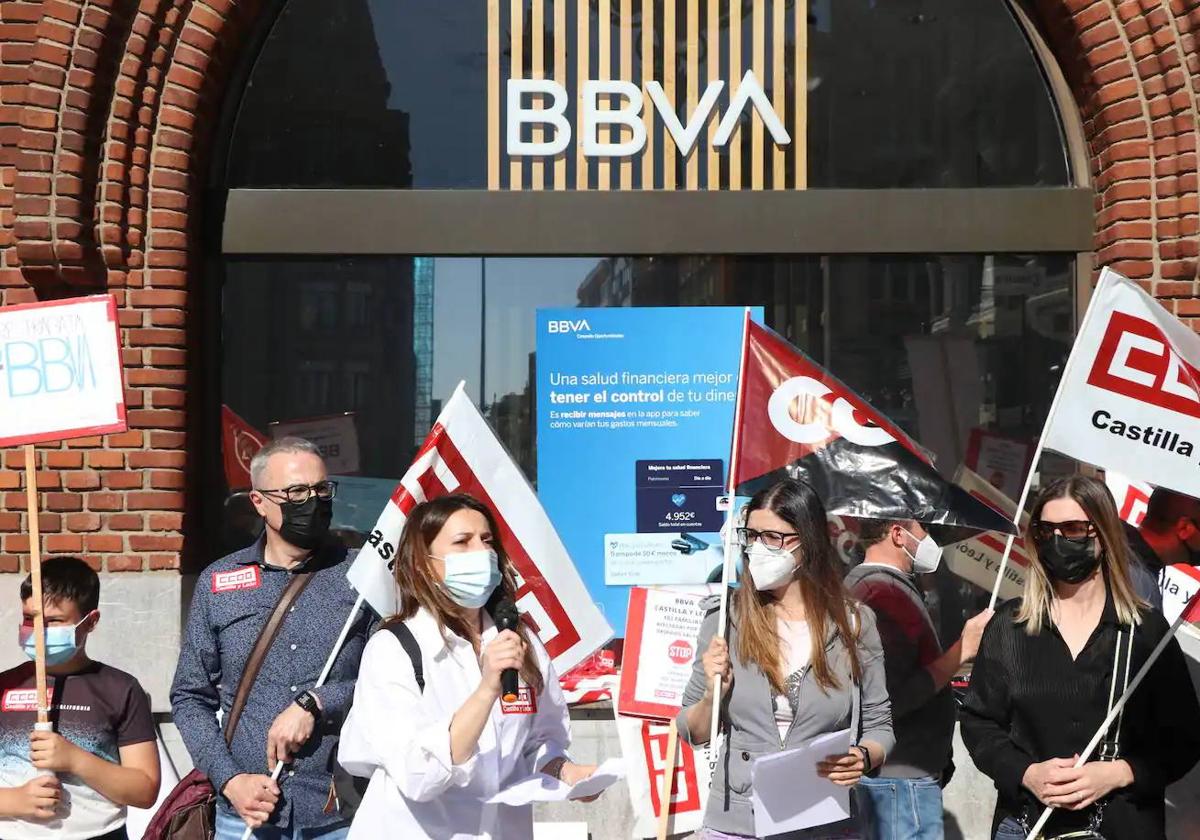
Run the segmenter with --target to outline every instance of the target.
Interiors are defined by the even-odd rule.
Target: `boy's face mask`
[[[45,648],[46,664],[51,666],[68,662],[78,651],[80,646],[77,641],[78,629],[93,615],[89,612],[76,625],[54,625],[45,627]],[[36,658],[36,643],[33,624],[22,624],[19,628],[18,642],[23,652],[31,662]]]

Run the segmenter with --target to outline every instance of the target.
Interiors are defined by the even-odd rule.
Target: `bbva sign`
[[[629,157],[638,154],[644,147],[647,139],[642,106],[655,110],[682,156],[690,154],[702,130],[712,116],[725,85],[723,79],[710,82],[686,124],[682,124],[659,82],[649,81],[644,92],[631,82],[619,80],[587,80],[583,85],[579,111],[580,125],[579,133],[584,155],[588,157]],[[564,86],[551,79],[509,79],[507,85],[507,149],[509,157],[553,157],[565,151],[572,141],[572,128],[566,117],[568,94]],[[782,147],[791,144],[791,138],[753,71],[747,70],[738,87],[732,94],[728,108],[719,123],[713,142],[716,149],[727,146],[743,112],[749,106],[758,112],[774,142]],[[537,125],[549,127],[546,138],[539,141],[527,141],[522,138],[522,126]],[[620,97],[621,107],[608,110],[600,109],[601,97]],[[611,140],[601,128],[626,128],[623,139]],[[531,107],[529,100],[534,95],[544,97],[541,107]]]

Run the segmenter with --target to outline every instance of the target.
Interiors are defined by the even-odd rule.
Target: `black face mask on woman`
[[[281,503],[282,521],[279,531],[281,537],[290,544],[302,549],[310,550],[316,548],[327,536],[332,518],[332,499],[319,499],[314,493],[306,502],[300,503],[287,502]]]
[[[1050,580],[1071,584],[1080,583],[1092,575],[1099,563],[1099,557],[1095,551],[1096,537],[1091,537],[1081,541],[1068,540],[1060,534],[1055,534],[1048,540],[1037,545],[1038,556]]]

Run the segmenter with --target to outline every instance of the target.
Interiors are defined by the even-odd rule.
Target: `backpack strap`
[[[401,645],[411,662],[415,678],[419,691],[423,694],[425,686],[423,671],[423,659],[420,647],[410,629],[402,621],[396,621],[388,625],[386,629],[392,633]]]

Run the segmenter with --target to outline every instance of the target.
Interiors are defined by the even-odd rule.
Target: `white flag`
[[[1200,466],[1195,457],[1200,438],[1200,337],[1178,320],[1136,284],[1106,268],[1097,287],[1063,375],[1058,406],[1045,428],[1045,446],[1068,456],[1192,496],[1200,496]]]
[[[469,494],[490,508],[496,518],[502,542],[518,578],[517,605],[530,618],[561,675],[613,637],[612,630],[593,601],[531,486],[460,385],[446,404],[408,472],[404,475],[347,575],[350,582],[380,616],[395,615],[399,597],[391,566],[408,513],[419,503],[455,492]]]

